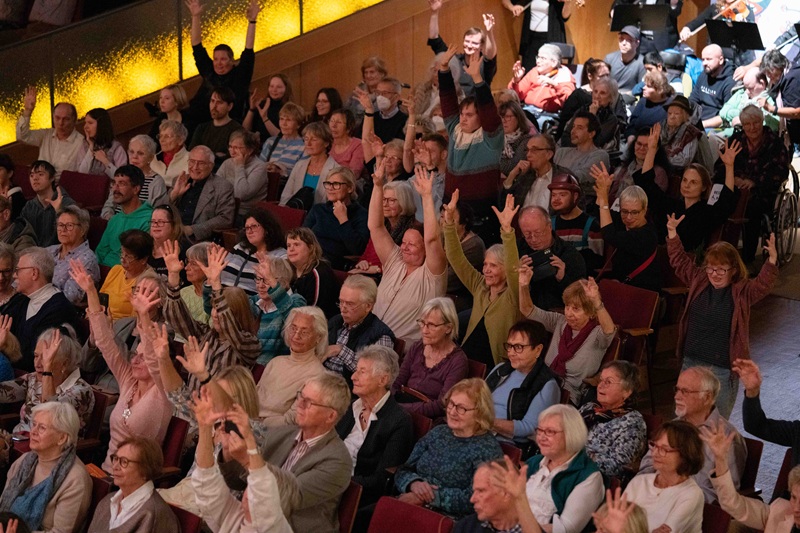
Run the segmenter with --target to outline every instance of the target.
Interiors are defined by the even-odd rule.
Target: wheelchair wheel
[[[778,257],[779,265],[786,264],[792,259],[797,229],[798,213],[797,196],[787,189],[783,189],[779,195],[776,202],[776,208],[772,226],[776,236],[776,246]]]

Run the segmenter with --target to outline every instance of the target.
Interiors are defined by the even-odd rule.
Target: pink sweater
[[[137,382],[133,375],[131,365],[122,354],[111,326],[103,313],[92,313],[87,313],[96,344],[117,381],[120,389],[120,396],[110,416],[110,440],[108,454],[101,468],[107,472],[111,472],[110,456],[117,451],[120,442],[131,436],[141,436],[155,439],[159,443],[163,443],[172,414],[172,405],[161,388],[161,381],[157,366],[149,366],[148,369],[153,379],[147,390],[131,408],[130,416],[125,420],[122,414],[128,406],[128,400]],[[140,350],[148,350],[150,345],[144,346],[144,340],[140,345]],[[139,387],[143,386],[143,382],[139,382]]]

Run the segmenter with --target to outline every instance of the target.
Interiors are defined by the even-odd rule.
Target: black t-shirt
[[[730,338],[731,326],[734,308],[731,286],[720,289],[716,289],[709,284],[689,305],[687,330],[683,353],[685,357],[689,357],[706,363],[725,368],[730,368]]]

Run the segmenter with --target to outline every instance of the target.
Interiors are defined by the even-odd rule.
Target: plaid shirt
[[[345,370],[352,374],[355,370],[357,361],[356,353],[347,346],[349,338],[350,332],[361,323],[350,326],[346,324],[338,331],[337,344],[341,346],[341,350],[338,354],[323,361],[323,365],[329,370],[340,374],[344,374]],[[391,338],[387,335],[383,335],[372,345],[378,345],[393,348],[394,344]]]

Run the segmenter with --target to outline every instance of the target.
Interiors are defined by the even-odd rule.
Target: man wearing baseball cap
[[[608,54],[605,58],[605,62],[610,66],[611,76],[618,82],[620,93],[630,94],[635,85],[641,81],[646,71],[639,50],[641,33],[638,28],[632,25],[627,25],[618,34],[619,50]]]
[[[573,245],[582,255],[589,271],[602,267],[604,243],[597,218],[589,215],[579,207],[581,198],[581,190],[578,180],[573,176],[567,173],[561,173],[553,176],[552,180],[548,187],[550,191],[550,210],[555,214],[552,218],[552,226],[557,236]]]

